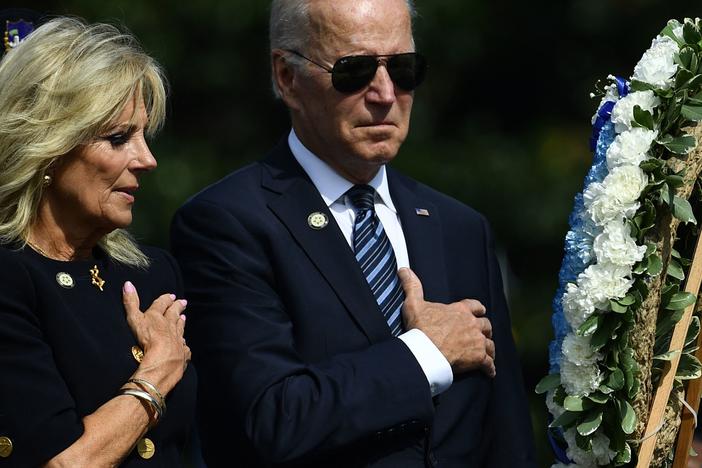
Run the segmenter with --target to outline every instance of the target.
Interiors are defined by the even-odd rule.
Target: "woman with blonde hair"
[[[190,351],[183,337],[186,301],[178,298],[182,289],[180,275],[172,258],[162,250],[139,246],[124,229],[130,224],[140,175],[157,167],[144,137],[158,129],[164,119],[166,94],[161,70],[131,36],[108,24],[87,25],[77,19],[59,18],[46,22],[0,60],[0,373],[0,467],[139,466],[147,458],[153,466],[180,467],[181,453],[194,415],[195,375],[189,364]]]

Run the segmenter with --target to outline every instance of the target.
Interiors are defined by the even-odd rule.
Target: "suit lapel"
[[[326,280],[367,337],[371,343],[381,341],[391,336],[388,327],[350,248],[330,211],[314,186],[292,155],[286,143],[282,142],[274,152],[263,163],[267,170],[263,171],[262,185],[275,193],[269,200],[268,206],[278,218],[283,223],[302,249]],[[315,212],[324,213],[329,222],[324,229],[313,229],[308,223],[308,215]]]
[[[446,265],[444,257],[444,244],[440,214],[438,208],[430,202],[419,197],[416,190],[417,182],[401,176],[393,170],[388,167],[388,181],[392,199],[397,208],[406,242],[411,268],[421,280],[426,301],[445,302],[449,299],[448,283],[446,275]],[[417,210],[423,210],[418,214]]]

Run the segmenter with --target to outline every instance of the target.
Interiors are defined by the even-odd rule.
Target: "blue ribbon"
[[[593,128],[592,135],[590,139],[590,150],[595,151],[602,127],[610,120],[612,111],[615,104],[613,101],[607,101],[598,109]],[[620,98],[627,96],[630,90],[628,83],[624,78],[619,77],[615,77],[615,82]]]

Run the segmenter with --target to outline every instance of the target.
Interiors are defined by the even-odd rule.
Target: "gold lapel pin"
[[[100,272],[96,264],[95,266],[91,269],[89,271],[91,275],[91,283],[97,287],[101,291],[103,291],[103,286],[105,285],[105,281],[99,276]]]
[[[329,220],[327,215],[323,213],[319,212],[313,212],[308,216],[307,220],[309,227],[316,230],[320,230],[324,228],[328,225]]]

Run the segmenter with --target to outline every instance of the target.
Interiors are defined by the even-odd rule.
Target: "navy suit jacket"
[[[493,380],[477,370],[457,376],[449,390],[433,400],[425,375],[405,343],[392,336],[350,248],[316,188],[294,158],[284,141],[263,160],[237,171],[193,197],[176,214],[172,228],[172,249],[183,271],[189,305],[187,334],[199,375],[199,423],[205,459],[209,467],[255,466],[514,467],[533,466],[532,434],[525,395],[498,268],[487,224],[480,214],[458,202],[388,168],[389,187],[402,224],[412,268],[422,281],[426,300],[447,303],[474,297],[485,305],[494,330],[497,375]],[[308,224],[309,214],[321,211],[330,219],[325,229],[312,229]],[[417,215],[416,208],[427,209],[429,216]]]

